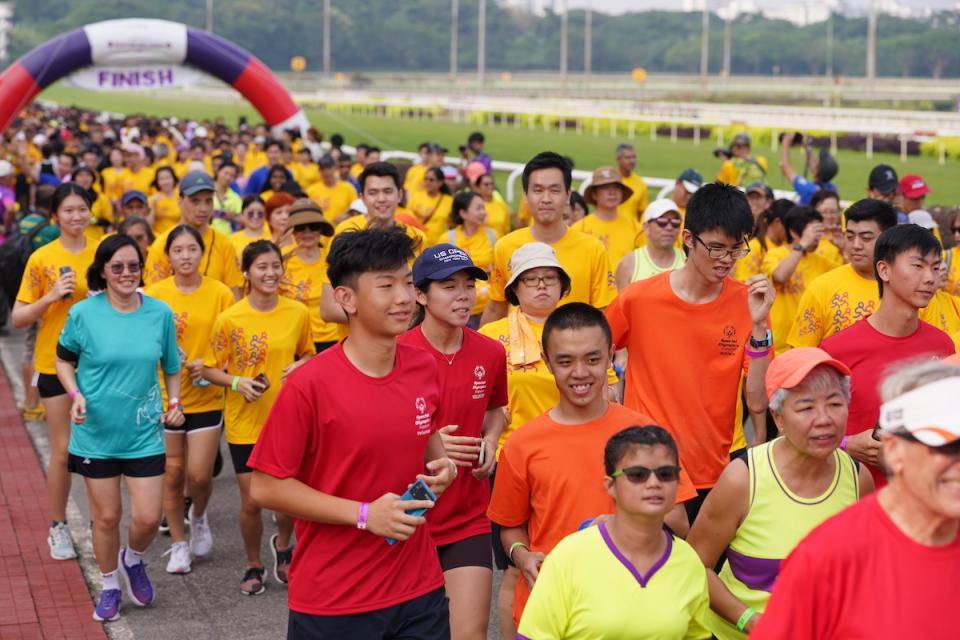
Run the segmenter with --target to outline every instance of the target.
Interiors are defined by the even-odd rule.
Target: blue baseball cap
[[[145,205],[148,201],[147,196],[142,191],[136,190],[132,190],[125,192],[122,196],[121,201],[121,205],[125,206],[133,200],[141,200]]]
[[[415,260],[413,267],[413,281],[415,285],[428,280],[442,280],[460,271],[465,270],[472,276],[479,280],[488,280],[488,275],[484,270],[476,266],[465,251],[449,243],[443,243],[428,248]]]
[[[202,191],[215,191],[215,183],[212,177],[204,171],[193,171],[188,173],[180,180],[179,187],[179,194],[187,196],[192,195]]]

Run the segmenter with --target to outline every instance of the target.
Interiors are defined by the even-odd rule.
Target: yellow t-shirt
[[[363,171],[364,167],[361,163],[354,163],[350,169],[350,176],[354,178],[358,178]]]
[[[311,163],[303,164],[295,161],[291,168],[293,175],[295,181],[305,190],[321,180],[321,177],[318,165]]]
[[[155,172],[150,167],[144,167],[135,173],[128,168],[124,168],[120,174],[119,181],[120,194],[118,199],[125,193],[132,190],[138,190],[146,194],[150,193],[151,185],[154,179]]]
[[[238,264],[241,260],[243,250],[251,243],[258,240],[268,240],[272,241],[272,237],[268,225],[264,224],[260,235],[256,237],[251,237],[242,230],[238,230],[229,236],[229,239],[234,248],[238,262]]]
[[[408,196],[407,207],[428,230],[426,235],[428,244],[432,245],[442,241],[443,236],[449,228],[450,222],[450,216],[453,200],[450,195],[439,193],[431,198],[426,191],[415,191]]]
[[[798,310],[786,341],[791,347],[818,346],[823,340],[875,312],[879,305],[879,292],[877,282],[860,277],[850,265],[843,265],[821,276],[808,285],[798,304]]]
[[[837,247],[828,237],[822,237],[817,248],[814,252],[815,254],[824,258],[836,267],[842,266],[845,262],[842,252]]]
[[[743,283],[750,278],[761,273],[761,268],[766,251],[763,248],[757,238],[751,238],[748,243],[751,252],[745,257],[737,260],[734,267],[733,278]],[[769,250],[777,246],[768,241],[767,245]]]
[[[649,199],[647,186],[640,176],[635,173],[631,173],[630,176],[622,177],[621,183],[631,188],[634,192],[629,199],[619,205],[618,212],[628,218],[634,219],[638,221],[642,219],[643,214],[649,204]]]
[[[243,174],[249,176],[254,171],[261,167],[266,166],[267,162],[267,157],[265,152],[254,149],[250,149],[244,158],[243,163]]]
[[[107,167],[100,173],[103,184],[103,192],[109,199],[119,201],[122,196],[122,189],[121,174],[124,168]]]
[[[493,251],[496,241],[496,234],[492,229],[482,228],[469,237],[464,234],[462,227],[458,226],[448,232],[446,237],[442,241],[451,243],[465,251],[470,257],[474,264],[489,274],[492,268],[493,260]],[[489,299],[489,281],[478,281],[476,283],[476,302],[470,314],[482,313]]]
[[[421,164],[412,164],[407,170],[404,180],[403,187],[409,196],[415,191],[421,191],[425,189],[424,182],[424,178],[427,167]]]
[[[93,261],[97,246],[94,242],[87,240],[84,248],[80,253],[72,253],[65,249],[60,237],[34,251],[28,259],[16,300],[29,304],[35,303],[51,291],[60,277],[60,270],[65,267],[70,267],[76,274],[76,288],[70,298],[58,300],[47,307],[40,319],[34,355],[34,367],[38,373],[55,375],[56,347],[70,308],[87,297],[87,270]]]
[[[284,276],[280,291],[281,295],[299,301],[308,307],[311,332],[313,342],[330,342],[340,340],[340,324],[325,322],[320,315],[320,305],[322,289],[326,267],[326,258],[329,249],[329,245],[321,247],[321,256],[317,262],[310,264],[306,263],[294,252],[289,253],[285,259]]]
[[[335,230],[335,236],[346,231],[353,231],[367,229],[369,226],[369,222],[366,216],[360,215],[351,217],[338,224]],[[396,221],[395,224],[405,231],[406,234],[414,240],[414,252],[417,257],[427,247],[425,234],[414,227]]]
[[[204,361],[205,366],[225,369],[229,376],[254,377],[262,373],[266,374],[270,385],[260,398],[249,404],[239,392],[227,391],[225,407],[225,425],[227,442],[233,444],[254,444],[282,386],[281,379],[283,369],[294,362],[296,358],[314,354],[308,310],[302,303],[280,296],[275,308],[267,313],[252,309],[246,297],[219,315],[215,323]]]
[[[225,284],[208,277],[203,277],[200,285],[194,292],[182,293],[171,276],[146,288],[145,293],[168,304],[173,312],[178,345],[186,354],[186,361],[201,359],[206,355],[213,326],[219,315],[235,303],[233,293]],[[180,399],[184,413],[197,413],[222,410],[224,406],[224,388],[216,385],[195,386],[186,367],[181,370]]]
[[[89,241],[98,244],[106,234],[106,227],[99,224],[95,224],[92,220],[105,220],[112,223],[114,219],[112,205],[109,199],[102,193],[97,193],[97,198],[90,207],[91,215],[91,223],[85,231],[85,235]]]
[[[561,240],[552,245],[560,263],[571,279],[571,289],[568,295],[561,299],[560,303],[583,302],[599,308],[605,308],[617,296],[616,281],[604,248],[600,241],[576,230],[568,229]],[[519,247],[535,241],[530,228],[522,228],[508,234],[499,240],[494,249],[494,265],[490,282],[490,299],[498,301],[505,301],[504,288],[511,276],[509,265],[510,258]]]
[[[794,272],[788,281],[782,285],[774,283],[776,294],[770,317],[775,355],[779,355],[789,349],[787,338],[796,316],[801,297],[807,286],[817,278],[835,268],[830,261],[816,253],[812,253],[801,258]],[[762,273],[772,280],[773,273],[782,261],[788,257],[792,250],[789,246],[783,245],[769,250],[764,257],[761,267]]]
[[[950,263],[947,276],[947,284],[945,288],[951,295],[960,295],[960,247],[954,247],[949,250],[946,260]]]
[[[231,288],[242,288],[244,284],[237,255],[230,237],[208,226],[203,235],[205,249],[200,268],[201,274],[218,280]],[[172,275],[172,269],[164,250],[169,230],[158,235],[148,251],[144,273],[144,280],[148,286]]]
[[[487,215],[485,222],[485,226],[489,227],[497,233],[498,237],[502,237],[511,231],[510,211],[507,203],[494,199],[490,202],[485,202],[484,205]]]
[[[615,272],[618,265],[623,257],[641,245],[642,227],[636,218],[619,214],[611,221],[602,220],[594,214],[590,214],[572,225],[573,229],[595,237],[603,244],[609,259],[611,270]]]
[[[357,193],[353,186],[348,182],[337,180],[332,187],[327,187],[321,179],[306,190],[307,197],[320,206],[324,215],[332,225],[335,218],[347,212],[351,203],[357,198]]]
[[[152,199],[152,208],[155,216],[154,231],[157,234],[166,232],[176,226],[179,222],[181,214],[177,195],[167,196],[161,193],[157,193]]]
[[[939,289],[926,307],[919,312],[920,319],[951,335],[960,331],[960,298],[949,293],[943,289]]]

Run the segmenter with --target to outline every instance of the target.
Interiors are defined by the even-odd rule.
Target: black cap
[[[898,188],[898,177],[896,172],[891,166],[882,164],[873,168],[869,174],[868,187],[882,193],[887,193],[894,191]]]
[[[824,149],[821,149],[819,156],[817,175],[818,179],[822,184],[830,181],[837,175],[839,168],[836,159]]]

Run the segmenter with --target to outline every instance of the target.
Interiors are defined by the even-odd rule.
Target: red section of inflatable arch
[[[25,106],[40,92],[40,88],[29,73],[19,62],[15,62],[6,69],[0,76],[0,96],[8,96],[0,100],[0,131],[4,131],[10,124],[21,110]]]
[[[246,67],[237,79],[233,82],[232,86],[248,99],[270,125],[278,124],[296,115],[299,110],[287,91],[278,81],[272,72],[255,57],[251,57]]]

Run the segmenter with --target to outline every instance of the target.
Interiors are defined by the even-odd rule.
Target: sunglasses
[[[652,472],[659,482],[674,482],[678,481],[681,467],[676,465],[665,465],[655,469],[651,469],[643,466],[634,466],[618,470],[609,475],[614,478],[621,475],[625,475],[630,482],[636,484],[641,484],[646,482],[649,478]]]
[[[315,232],[321,232],[325,226],[319,223],[308,223],[294,226],[293,231],[296,232],[310,231]]]
[[[265,211],[257,209],[252,210],[248,210],[243,213],[252,218],[261,218],[265,216]]]
[[[116,262],[106,265],[106,266],[113,275],[121,275],[124,271],[125,266],[129,273],[134,274],[140,273],[141,265],[139,262],[134,262],[124,263]]]
[[[660,228],[664,229],[670,226],[674,229],[678,229],[682,226],[682,221],[677,219],[670,219],[658,218],[653,220]]]

